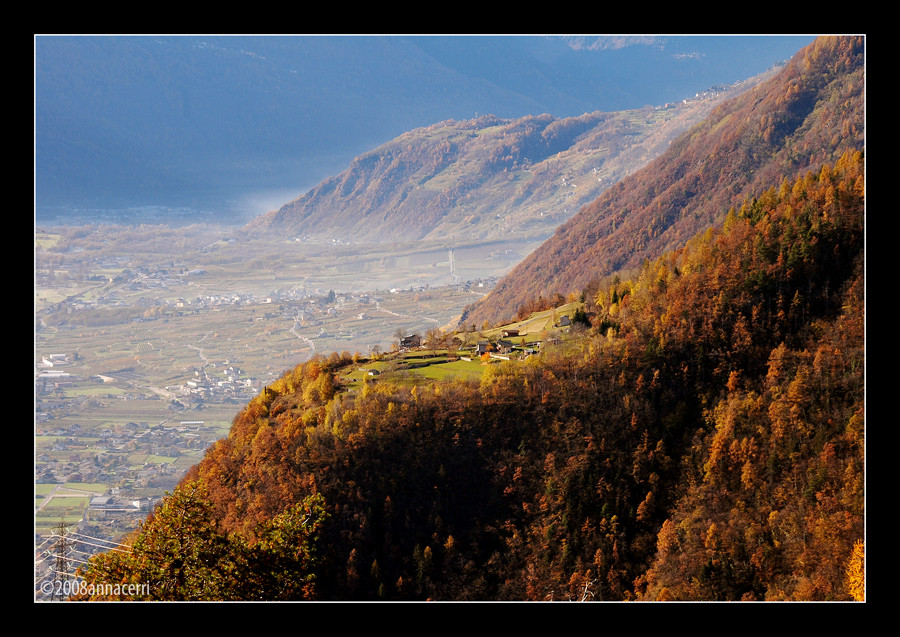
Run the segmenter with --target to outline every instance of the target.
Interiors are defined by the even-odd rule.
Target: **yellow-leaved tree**
[[[848,565],[846,573],[846,581],[847,591],[855,601],[865,601],[865,550],[863,541],[858,540],[854,545]]]

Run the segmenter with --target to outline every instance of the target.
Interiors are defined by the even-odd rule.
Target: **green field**
[[[377,361],[368,361],[343,372],[339,377],[347,389],[359,388],[363,382],[388,382],[401,385],[419,385],[432,381],[441,381],[449,379],[478,380],[490,366],[500,364],[504,359],[491,358],[484,361],[467,350],[461,350],[451,356],[447,350],[437,350],[434,354],[425,350],[410,352],[389,354]],[[517,358],[515,353],[511,358]]]
[[[63,485],[65,490],[83,491],[95,493],[102,493],[106,491],[107,485],[100,483],[78,483],[74,482],[68,483],[68,482]]]
[[[90,498],[81,496],[53,496],[35,515],[35,525],[41,527],[52,527],[61,520],[68,522],[76,522],[82,518],[85,510],[88,506],[90,502]]]
[[[454,361],[448,361],[418,369],[411,370],[412,373],[433,380],[445,380],[451,378],[459,378],[465,380],[476,380],[481,377],[486,367],[492,363],[483,363],[479,360],[468,361],[456,360]]]

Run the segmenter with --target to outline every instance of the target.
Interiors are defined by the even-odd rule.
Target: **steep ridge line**
[[[674,141],[666,152],[649,165],[616,184],[566,222],[546,242],[516,266],[485,299],[466,310],[460,323],[500,322],[515,315],[520,305],[530,300],[580,291],[603,277],[638,267],[643,260],[683,245],[688,238],[707,227],[721,223],[729,209],[759,189],[835,161],[846,151],[864,149],[865,112],[864,97],[865,73],[864,37],[821,37],[797,54],[778,75],[714,109],[710,116]]]

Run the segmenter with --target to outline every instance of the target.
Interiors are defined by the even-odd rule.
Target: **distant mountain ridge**
[[[536,298],[580,292],[593,281],[624,269],[635,268],[644,260],[678,247],[699,231],[722,221],[729,209],[755,190],[835,161],[844,152],[865,148],[865,49],[863,36],[855,37],[822,37],[799,52],[778,76],[719,106],[702,122],[674,142],[664,154],[643,169],[616,184],[562,225],[555,234],[514,268],[485,299],[463,313],[464,323],[496,322],[512,317],[523,303]]]
[[[675,137],[708,114],[718,103],[759,81],[752,79],[730,87],[722,87],[676,104],[611,113],[595,112],[568,118],[557,118],[547,114],[512,119],[484,116],[468,121],[446,121],[408,132],[353,160],[346,170],[250,224],[255,227],[321,239],[337,239],[350,242],[519,238],[546,238],[565,220],[611,185],[659,155]]]
[[[215,212],[218,219],[238,209],[245,221],[286,201],[346,167],[354,157],[409,130],[449,119],[466,119],[490,112],[506,119],[547,112],[563,118],[594,110],[617,111],[678,100],[716,84],[740,81],[790,57],[810,37],[655,37],[646,39],[472,36],[197,36],[36,36],[34,40],[35,192],[37,215],[71,207],[104,208],[165,205]]]

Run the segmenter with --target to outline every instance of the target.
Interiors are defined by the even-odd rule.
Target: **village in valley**
[[[183,241],[164,247],[153,229],[127,230],[130,242],[147,241],[146,251],[124,241],[71,231],[36,232],[34,469],[36,577],[51,566],[57,530],[64,525],[82,559],[113,546],[138,525],[214,441],[227,435],[234,417],[245,404],[286,371],[316,355],[340,355],[358,360],[340,381],[347,383],[379,382],[378,376],[421,383],[452,376],[477,379],[489,365],[530,356],[549,345],[568,320],[565,308],[501,330],[484,325],[453,331],[463,308],[489,292],[518,256],[506,246],[458,250],[455,264],[436,261],[448,252],[441,247],[426,254],[366,256],[364,267],[329,245],[298,258],[296,242],[286,241],[258,261],[247,260],[248,246],[201,237],[194,252]]]

